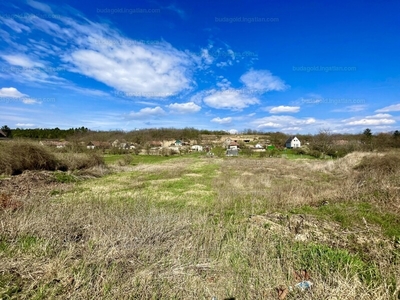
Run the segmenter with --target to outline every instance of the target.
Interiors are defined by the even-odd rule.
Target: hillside
[[[395,155],[353,153],[341,159],[331,161],[275,158],[259,159],[241,157],[228,159],[208,158],[198,154],[181,157],[157,157],[135,156],[128,166],[109,165],[113,173],[99,178],[86,179],[77,177],[75,182],[52,185],[42,193],[35,191],[29,194],[12,194],[10,201],[18,201],[19,207],[5,207],[1,210],[0,245],[0,298],[142,299],[304,299],[398,299],[400,283],[400,248],[399,161]],[[2,179],[1,183],[28,180],[34,178],[23,174]],[[302,291],[293,286],[305,278],[313,284],[310,290]],[[0,192],[5,197],[10,185],[2,185]]]

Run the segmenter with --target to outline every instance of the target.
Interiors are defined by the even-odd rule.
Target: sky
[[[375,1],[369,0],[342,1],[314,0],[307,1],[289,0],[227,0],[186,1],[182,0],[100,0],[93,2],[79,0],[54,1],[14,0],[0,4],[0,123],[11,128],[67,128],[84,126],[93,130],[133,130],[145,128],[178,128],[193,127],[198,129],[221,130],[234,133],[249,129],[266,132],[314,134],[326,129],[334,133],[359,133],[370,127],[373,133],[394,131],[400,128],[400,0]]]

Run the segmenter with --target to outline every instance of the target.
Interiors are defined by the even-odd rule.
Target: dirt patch
[[[42,196],[49,195],[51,191],[56,190],[66,190],[69,185],[64,183],[57,182],[54,176],[54,173],[49,171],[24,171],[22,174],[6,178],[0,179],[0,194],[6,195],[15,201],[25,200],[31,197],[36,196]]]

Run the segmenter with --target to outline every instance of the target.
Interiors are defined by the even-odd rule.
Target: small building
[[[112,143],[112,147],[118,147],[120,143],[118,139],[117,139],[113,142]]]
[[[199,145],[193,145],[192,147],[191,145],[191,150],[200,152],[203,151],[203,146]]]
[[[231,141],[229,144],[228,149],[237,150],[239,148],[239,144],[235,141]]]
[[[226,156],[238,156],[238,149],[236,148],[230,148],[226,150]]]
[[[94,143],[90,142],[89,142],[86,147],[88,149],[95,149],[95,147]]]
[[[295,136],[290,137],[287,141],[286,140],[285,147],[289,149],[295,148],[297,148],[301,147],[301,143],[299,139]]]

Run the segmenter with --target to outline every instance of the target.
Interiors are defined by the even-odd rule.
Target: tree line
[[[9,138],[50,139],[62,139],[72,141],[100,141],[109,142],[117,139],[121,141],[127,141],[143,145],[150,141],[177,139],[184,141],[193,140],[201,144],[201,137],[204,135],[213,135],[218,138],[229,133],[222,130],[211,130],[199,129],[188,127],[180,129],[172,128],[153,128],[133,130],[128,132],[119,130],[101,131],[94,131],[82,126],[80,127],[67,129],[53,128],[41,128],[27,129],[19,128],[11,129],[9,126],[5,125],[0,128],[6,135]],[[316,134],[297,134],[303,145],[310,145],[310,148],[325,153],[332,153],[338,149],[345,148],[361,150],[369,150],[389,148],[400,148],[400,131],[396,130],[392,132],[382,133],[374,133],[368,128],[362,132],[357,134],[347,134],[333,133],[328,129],[322,129]],[[281,132],[263,132],[251,129],[246,129],[238,134],[265,136],[269,143],[278,147],[284,147],[289,135]],[[342,141],[343,145],[339,146]]]
[[[18,138],[41,139],[66,139],[74,135],[81,134],[89,133],[89,129],[84,127],[76,128],[72,128],[64,130],[58,128],[58,127],[51,129],[46,128],[24,129],[20,128],[12,129],[5,125],[0,128],[6,135],[9,138]]]

